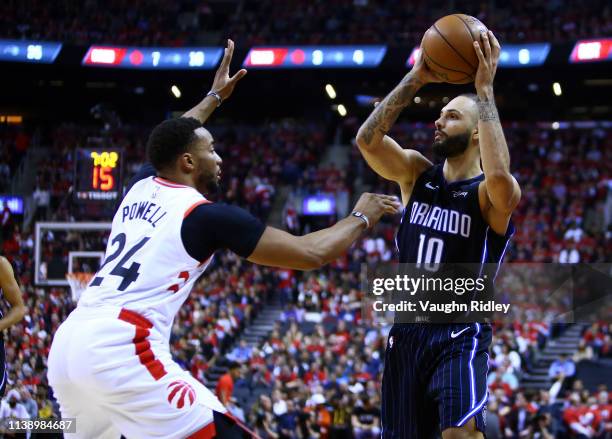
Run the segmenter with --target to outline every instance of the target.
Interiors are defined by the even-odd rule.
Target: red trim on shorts
[[[150,342],[146,339],[150,334],[149,329],[154,326],[148,319],[133,311],[125,309],[122,309],[118,317],[119,319],[135,326],[135,334],[133,340],[135,349],[135,353],[139,358],[140,362],[145,366],[153,378],[157,381],[167,374],[163,365],[155,356],[151,348]]]
[[[216,429],[213,421],[212,421],[201,429],[195,432],[185,439],[213,439],[216,435]]]
[[[153,324],[145,317],[133,311],[126,309],[122,309],[119,315],[119,319],[125,321],[134,325],[138,327],[138,326],[143,327],[149,329],[153,327]]]
[[[200,205],[205,204],[209,204],[212,202],[210,201],[205,199],[197,202],[192,205],[186,210],[184,214],[184,218],[186,218],[194,209]]]
[[[175,183],[165,179],[161,177],[154,177],[153,180],[157,182],[157,183],[167,187],[176,188],[185,188],[190,186]]]

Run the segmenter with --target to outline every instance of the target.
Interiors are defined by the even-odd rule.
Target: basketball
[[[485,25],[477,19],[471,16],[463,14],[452,14],[439,19],[426,31],[421,45],[423,55],[428,66],[438,77],[446,82],[456,84],[465,84],[473,81],[478,67],[478,59],[472,41],[480,41],[480,33],[487,30]]]

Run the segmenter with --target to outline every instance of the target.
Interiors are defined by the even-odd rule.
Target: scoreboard
[[[581,40],[576,43],[569,58],[569,63],[577,63],[601,61],[612,61],[612,38],[601,38],[603,39]]]
[[[110,67],[132,69],[212,69],[216,67],[223,54],[223,48],[217,47],[190,47],[174,48],[150,47],[95,46],[91,46],[82,60],[82,65],[97,67]]]
[[[250,49],[243,63],[243,67],[262,69],[311,68],[371,68],[376,67],[380,64],[386,53],[386,45],[372,45],[350,46],[292,46],[254,47]]]
[[[0,61],[38,63],[50,64],[54,62],[62,47],[61,43],[35,41],[9,40],[0,39]]]
[[[77,149],[76,153],[75,168],[75,195],[76,201],[82,202],[115,203],[121,195],[122,187],[122,164],[123,154],[121,149],[105,148],[87,148],[83,149]]]

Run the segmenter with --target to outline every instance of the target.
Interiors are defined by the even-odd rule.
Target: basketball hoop
[[[84,289],[85,289],[91,280],[94,273],[84,272],[74,272],[72,273],[67,273],[66,278],[69,284],[71,290],[72,296],[73,301],[76,303]]]

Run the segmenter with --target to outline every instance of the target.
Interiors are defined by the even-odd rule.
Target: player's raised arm
[[[363,231],[377,223],[381,216],[386,213],[395,214],[400,207],[395,197],[384,195],[365,193],[360,198],[350,216],[338,222],[331,227],[302,236],[295,236],[281,230],[271,227],[267,227],[258,242],[254,250],[248,258],[249,261],[263,265],[302,270],[309,270],[319,268],[339,257],[360,236]]]
[[[387,134],[403,109],[410,104],[417,91],[426,84],[432,82],[440,82],[427,67],[422,56],[419,56],[413,68],[389,94],[376,107],[357,132],[356,142],[360,151],[372,169],[381,176],[389,180],[398,182],[402,190],[402,196],[404,204],[408,201],[407,197],[413,182],[421,172],[431,166],[431,162],[416,150],[404,149]]]
[[[475,50],[479,60],[479,64],[475,80],[475,85],[478,97],[478,107],[479,111],[478,130],[481,158],[485,181],[480,190],[481,198],[490,209],[484,209],[485,215],[490,225],[497,233],[504,234],[511,214],[520,200],[521,193],[520,188],[516,180],[510,173],[510,160],[508,148],[495,103],[493,84],[500,54],[500,44],[491,31],[481,34],[481,42],[474,42]]]
[[[223,58],[219,67],[216,72],[211,89],[207,94],[202,101],[181,116],[185,118],[195,118],[203,125],[216,108],[231,95],[238,81],[246,75],[247,71],[243,68],[231,77],[228,75],[234,48],[234,42],[230,39],[228,39]],[[145,163],[131,179],[126,187],[125,194],[137,182],[145,178],[156,175],[156,171],[150,163]]]
[[[246,75],[247,71],[243,68],[231,77],[229,75],[229,69],[234,49],[234,42],[230,39],[228,39],[223,58],[219,67],[216,72],[212,86],[210,91],[200,103],[185,113],[182,117],[192,117],[203,123],[207,120],[214,110],[226,99],[231,95],[238,81]]]
[[[1,286],[5,299],[10,303],[10,309],[6,316],[0,319],[0,331],[4,330],[21,321],[25,315],[26,311],[21,292],[16,280],[14,274],[11,264],[4,257],[0,257],[0,288]]]

